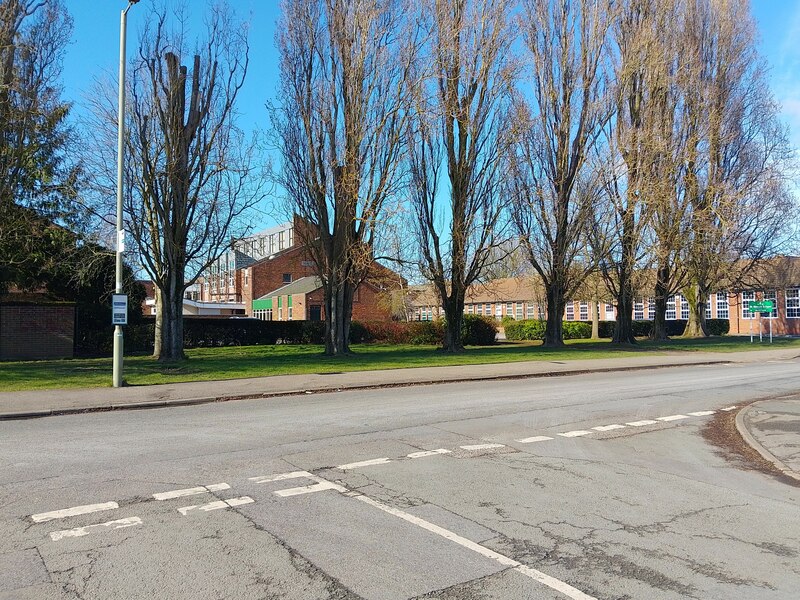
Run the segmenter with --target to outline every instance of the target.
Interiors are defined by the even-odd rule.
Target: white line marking
[[[698,417],[708,416],[716,413],[714,412],[716,411],[699,411],[695,412],[692,412],[686,413],[691,416]]]
[[[687,415],[677,414],[678,415],[673,415],[661,417],[659,417],[656,419],[660,421],[667,422],[681,420],[689,418]]]
[[[476,451],[490,449],[501,448],[506,446],[504,444],[490,443],[484,443],[486,444],[466,445],[460,446],[461,449],[469,451]]]
[[[221,500],[202,505],[196,505],[178,508],[178,512],[185,516],[188,513],[194,511],[201,511],[206,512],[230,507],[234,507],[246,504],[253,503],[253,499],[247,496],[237,498],[233,498],[228,500]]]
[[[528,566],[524,565],[513,559],[496,552],[430,522],[372,499],[360,494],[347,493],[354,498],[415,525],[497,562],[502,565],[514,568],[519,572],[561,593],[574,600],[598,600],[563,582]]]
[[[176,498],[187,496],[200,494],[217,491],[230,489],[230,485],[226,483],[221,483],[202,486],[153,494],[154,499],[161,501]]]
[[[413,459],[426,457],[431,456],[444,454],[451,453],[452,451],[445,449],[440,448],[440,449],[431,450],[427,451],[421,451],[408,454],[407,458]]]
[[[105,503],[77,506],[61,510],[53,511],[31,515],[31,519],[37,523],[46,522],[52,520],[96,512],[110,510],[120,508],[116,502],[109,502]]]
[[[123,519],[116,520],[100,524],[85,526],[72,529],[53,532],[49,534],[53,542],[58,541],[64,538],[73,537],[80,537],[88,535],[92,531],[102,529],[117,529],[129,527],[142,524],[142,520],[138,517],[132,517]]]
[[[547,436],[534,436],[532,437],[515,440],[519,443],[527,444],[528,443],[533,443],[552,440],[554,438]]]
[[[259,484],[277,481],[307,477],[311,477],[311,473],[304,471],[297,471],[295,472],[291,472],[268,476],[249,477],[249,480]]]
[[[319,492],[327,490],[335,490],[343,493],[347,491],[344,487],[338,485],[321,479],[318,483],[311,485],[300,487],[278,490],[273,493],[281,497],[288,497],[305,494]]]
[[[592,433],[591,431],[583,430],[576,430],[562,433],[558,433],[559,436],[570,438],[574,437],[578,437],[588,435]]]
[[[719,409],[722,411],[726,411],[726,412],[734,410],[738,407],[736,406],[732,406],[728,407]]]
[[[626,423],[626,425],[635,427],[639,427],[656,424],[659,422],[652,420],[639,420],[641,421],[630,422]]]
[[[342,470],[349,470],[369,466],[386,464],[392,461],[388,458],[384,457],[385,458],[379,458],[345,464],[337,466],[336,468]]]
[[[613,424],[609,425],[593,427],[592,429],[598,431],[602,432],[620,429],[625,428],[625,425],[617,424]]]

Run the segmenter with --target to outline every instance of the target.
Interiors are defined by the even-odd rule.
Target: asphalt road
[[[712,366],[472,384],[452,384],[248,401],[179,408],[79,415],[0,423],[0,599],[162,599],[167,600],[324,599],[640,599],[797,600],[800,593],[800,489],[736,462],[700,435],[719,411],[759,398],[784,395],[800,391],[800,362],[789,361],[752,365]]]

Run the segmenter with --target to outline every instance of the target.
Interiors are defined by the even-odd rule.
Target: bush
[[[562,323],[563,339],[587,339],[591,338],[592,328],[591,322],[579,321],[567,321]]]
[[[730,323],[728,319],[706,319],[707,330],[709,335],[718,336],[726,335],[729,331]]]
[[[464,345],[477,345],[482,346],[493,345],[496,341],[497,330],[497,325],[495,320],[477,315],[464,314],[461,329],[461,340]]]
[[[511,340],[543,340],[545,332],[545,322],[540,320],[521,320],[512,322],[505,326],[505,331],[506,339]]]

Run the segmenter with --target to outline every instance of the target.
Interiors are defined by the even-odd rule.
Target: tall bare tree
[[[299,215],[306,225],[295,234],[308,250],[323,284],[325,309],[325,352],[330,355],[349,354],[349,333],[355,289],[371,269],[378,231],[388,218],[386,207],[397,199],[400,184],[409,91],[409,80],[417,42],[412,20],[405,18],[411,7],[405,0],[282,0],[283,14],[276,37],[281,67],[280,104],[271,108],[272,125],[282,164],[276,178],[285,191],[289,211]]]
[[[28,279],[36,280],[36,274],[51,263],[56,256],[47,253],[45,236],[56,233],[49,225],[53,222],[74,225],[73,202],[80,169],[67,149],[72,140],[71,130],[66,121],[70,106],[60,98],[61,61],[72,31],[72,20],[59,0],[6,0],[0,3],[0,216],[0,294],[12,283],[24,285]]]
[[[547,299],[546,347],[563,345],[562,321],[565,305],[597,265],[593,260],[576,260],[581,256],[598,202],[596,181],[586,161],[611,114],[610,95],[607,91],[609,59],[607,48],[607,33],[613,18],[614,0],[576,0],[551,1],[525,0],[523,13],[518,21],[523,31],[532,84],[529,102],[524,91],[517,110],[521,139],[514,156],[512,182],[514,192],[513,221],[528,260],[542,279]]]
[[[126,180],[129,184],[125,197],[126,223],[138,248],[141,261],[156,286],[156,325],[154,356],[163,361],[184,359],[182,309],[184,292],[209,265],[228,249],[231,237],[241,232],[242,215],[260,199],[257,185],[252,182],[253,149],[236,126],[235,103],[248,69],[247,27],[235,19],[229,8],[220,4],[210,12],[203,39],[195,43],[189,36],[189,27],[180,8],[171,13],[164,9],[156,12],[139,39],[139,54],[134,61],[127,92]],[[100,134],[112,137],[117,118],[108,94],[94,105]],[[112,183],[115,155],[100,152],[99,178],[107,186]]]
[[[482,276],[487,266],[504,258],[499,250],[507,242],[505,177],[508,171],[513,131],[509,126],[510,102],[515,82],[516,68],[511,51],[513,35],[510,19],[511,2],[507,0],[429,0],[421,6],[429,33],[420,65],[420,82],[416,89],[412,123],[409,129],[411,178],[411,197],[422,273],[436,288],[446,319],[444,350],[454,352],[462,351],[461,333],[465,296],[468,287]]]
[[[636,272],[649,265],[647,248],[652,242],[652,218],[659,194],[653,187],[660,173],[659,160],[663,155],[660,140],[654,134],[663,127],[663,99],[669,85],[668,72],[662,67],[666,58],[660,39],[661,32],[671,27],[674,14],[674,0],[622,0],[612,32],[616,60],[615,85],[616,108],[601,153],[606,162],[601,169],[608,204],[606,211],[612,221],[610,251],[601,261],[601,270],[617,305],[617,318],[612,342],[622,344],[635,343],[632,326],[633,308],[636,291]]]
[[[713,290],[736,286],[758,261],[775,253],[786,239],[783,235],[792,224],[785,216],[797,210],[787,190],[789,154],[786,132],[777,119],[778,109],[767,86],[763,61],[758,57],[756,28],[747,3],[727,0],[688,0],[686,25],[682,44],[691,51],[694,66],[690,92],[687,96],[686,119],[693,134],[686,159],[686,184],[692,209],[691,233],[688,240],[690,283],[683,292],[690,304],[690,318],[684,335],[692,337],[706,335],[705,317],[708,298]]]

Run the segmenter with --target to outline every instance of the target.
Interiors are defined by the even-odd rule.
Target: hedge
[[[543,340],[545,335],[545,322],[537,320],[504,321],[506,339],[511,340]],[[562,323],[564,339],[587,339],[591,337],[591,322],[581,321],[566,321]],[[729,319],[708,319],[706,323],[710,335],[726,335],[729,330]],[[635,337],[649,337],[653,327],[653,321],[647,320],[632,321],[632,328]],[[667,335],[671,337],[681,336],[685,329],[687,320],[668,320],[666,324]],[[616,321],[599,321],[599,338],[612,338]]]
[[[300,321],[266,321],[250,318],[234,318],[184,317],[184,348],[259,345],[272,345],[278,343],[298,344],[322,344],[324,340],[324,322]],[[376,342],[394,344],[431,345],[442,344],[444,337],[444,321],[398,322],[364,322],[352,321],[349,341],[354,344]],[[75,341],[75,353],[80,356],[106,356],[111,354],[113,349],[113,326],[100,329],[77,330]],[[490,345],[495,343],[497,329],[493,320],[473,315],[465,315],[462,327],[462,342],[466,345]],[[124,331],[124,342],[125,352],[152,352],[154,336],[154,319],[148,317],[143,324],[125,326]]]

